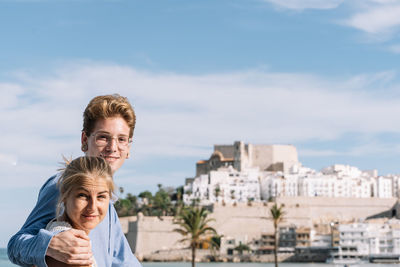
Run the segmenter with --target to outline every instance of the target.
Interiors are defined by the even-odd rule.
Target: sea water
[[[196,263],[196,267],[272,267],[275,265],[272,263]],[[191,267],[191,262],[142,262],[143,267]],[[279,263],[279,267],[297,267],[295,266],[304,267],[335,267],[335,265],[330,264],[318,263]],[[0,247],[0,267],[13,267],[18,266],[13,264],[9,261],[7,256],[6,249]],[[393,264],[363,264],[357,266],[380,267],[394,267],[399,265]],[[351,265],[352,267],[356,267],[356,265]],[[336,265],[337,266],[341,265]]]

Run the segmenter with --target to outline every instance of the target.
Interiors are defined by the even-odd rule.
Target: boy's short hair
[[[123,97],[118,94],[114,94],[110,95],[97,96],[92,99],[87,106],[83,114],[83,127],[82,131],[85,132],[86,136],[90,136],[92,134],[95,124],[98,119],[105,119],[120,116],[125,120],[128,125],[130,129],[129,137],[132,138],[135,126],[136,120],[136,116],[134,111],[131,105],[126,97]]]

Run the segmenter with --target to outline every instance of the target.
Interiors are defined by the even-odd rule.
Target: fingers
[[[87,235],[85,231],[76,229],[72,229],[68,231],[65,232],[69,232],[71,233],[77,237],[85,240],[90,241],[90,239],[88,235]]]
[[[69,259],[64,262],[65,263],[66,263],[72,267],[75,266],[81,266],[79,267],[86,266],[92,266],[93,263],[92,260],[85,260],[73,259]],[[46,256],[46,262],[48,266],[60,266],[60,261],[48,256]]]
[[[86,265],[92,266],[93,263],[92,258],[93,257],[88,258],[83,254],[75,254],[75,256],[70,258],[66,258],[64,262],[70,265],[75,265],[84,266],[88,266]]]
[[[47,250],[46,255],[51,257],[58,261],[60,261],[68,264],[79,265],[90,265],[92,261],[92,256],[90,240],[86,233],[84,231],[73,229],[66,231],[62,232],[54,236],[51,240]]]

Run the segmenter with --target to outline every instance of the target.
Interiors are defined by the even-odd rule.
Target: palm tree
[[[175,207],[173,211],[173,216],[175,216],[180,213],[181,210],[184,205],[184,203],[182,199],[184,194],[184,187],[182,186],[180,186],[176,188],[175,193],[172,198],[172,200],[175,200]]]
[[[209,212],[203,207],[197,207],[189,206],[182,209],[180,213],[174,222],[174,224],[178,224],[180,227],[173,230],[175,232],[177,232],[184,237],[178,242],[184,242],[189,241],[192,254],[192,267],[195,267],[196,248],[202,243],[210,243],[210,239],[207,240],[206,237],[209,234],[217,234],[216,230],[208,225],[214,219],[207,218]]]
[[[221,242],[221,238],[222,240],[223,235],[214,234],[211,238],[210,246],[211,254],[215,261],[216,257],[217,259],[217,254],[216,252],[220,250]]]
[[[278,267],[278,249],[279,235],[278,226],[281,221],[282,221],[285,214],[285,213],[283,210],[283,206],[278,207],[276,203],[270,208],[270,213],[273,221],[274,229],[274,239],[275,237],[274,244],[274,257],[275,267]]]

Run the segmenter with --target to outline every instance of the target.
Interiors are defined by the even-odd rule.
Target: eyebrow
[[[78,189],[77,187],[77,191],[82,190],[88,193],[89,193],[89,191],[83,187],[79,187]],[[104,191],[99,192],[96,194],[101,194],[108,193],[110,192],[106,190]]]
[[[97,133],[101,133],[111,135],[111,133],[106,131],[98,130],[100,131],[95,132]],[[129,137],[129,135],[121,134],[116,136],[120,136]]]

